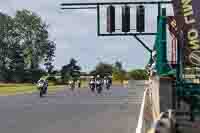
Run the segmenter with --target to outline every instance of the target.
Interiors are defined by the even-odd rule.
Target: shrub
[[[50,82],[56,83],[57,81],[57,80],[54,76],[51,76],[47,77],[47,80]]]

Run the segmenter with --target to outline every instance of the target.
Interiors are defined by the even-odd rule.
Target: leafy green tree
[[[15,27],[13,19],[9,16],[5,14],[1,13],[0,14],[0,30],[1,28],[0,37],[0,72],[2,76],[1,78],[4,80],[9,80],[11,76],[9,68],[11,61],[12,63],[12,59],[13,55],[11,54],[16,50],[12,48],[16,45],[17,45],[18,39],[17,41],[16,35],[14,29]]]
[[[16,26],[16,31],[18,31],[20,40],[20,46],[22,46],[23,50],[24,59],[25,65],[25,69],[28,69],[31,74],[35,76],[33,76],[33,81],[35,82],[41,74],[43,70],[40,70],[39,65],[40,64],[44,61],[44,65],[45,65],[47,70],[50,74],[53,69],[53,65],[52,64],[54,56],[55,47],[55,43],[54,42],[49,40],[49,34],[47,30],[48,29],[48,25],[42,21],[42,19],[36,14],[30,11],[26,10],[21,10],[23,11],[17,11],[16,15],[15,15],[14,19]]]
[[[45,63],[44,64],[48,73],[51,74],[53,70],[54,67],[52,63],[54,60],[55,54],[56,44],[52,41],[50,41],[48,46],[48,50],[45,56],[46,56],[45,59]]]
[[[123,70],[123,67],[121,62],[117,61],[116,62],[113,68],[113,79],[116,80],[121,81],[122,84],[124,79],[125,80],[127,76],[125,75],[127,75],[125,70]]]
[[[126,72],[125,70],[118,71],[118,70],[114,68],[113,71],[113,79],[116,80],[121,81],[122,84],[123,80],[127,79]]]
[[[72,79],[77,80],[80,76],[81,71],[80,73],[81,68],[78,64],[77,66],[77,61],[73,58],[71,58],[69,64],[63,66],[61,70],[61,74],[63,82],[69,79]]]
[[[61,70],[61,78],[63,83],[66,81],[68,81],[70,77],[69,72],[67,65],[64,65]]]
[[[118,61],[116,61],[114,67],[119,71],[123,70],[122,63]]]
[[[9,65],[9,69],[12,75],[10,80],[18,82],[22,82],[24,79],[23,80],[24,74],[24,70],[25,62],[24,64],[23,52],[20,46],[16,44],[16,46],[15,44],[12,48],[12,53],[11,60]]]
[[[146,70],[140,69],[135,69],[137,70],[133,70],[129,72],[128,73],[130,79],[139,80],[147,80],[148,78],[148,74]]]
[[[23,80],[23,78],[28,80],[32,78],[34,81],[44,72],[39,67],[39,65],[43,60],[49,73],[53,68],[52,62],[54,61],[55,42],[49,40],[48,31],[47,32],[48,25],[42,21],[42,19],[36,14],[30,11],[26,10],[21,11],[17,11],[15,16],[11,17],[5,14],[0,13],[0,31],[1,29],[0,36],[0,80],[6,80],[8,81],[13,80],[18,82]]]
[[[18,31],[20,40],[20,44],[23,48],[24,58],[26,64],[26,68],[31,69],[38,69],[40,64],[44,57],[49,51],[48,47],[49,48],[51,44],[48,39],[48,30],[47,32],[48,25],[42,21],[42,19],[36,14],[30,11],[26,10],[21,10],[23,11],[17,11],[16,16],[15,14],[14,20],[16,24],[16,31]]]
[[[100,75],[102,77],[110,75],[112,75],[113,70],[113,66],[110,64],[105,63],[101,62],[96,66],[95,70],[91,71],[90,74],[93,75]]]
[[[77,61],[76,60],[72,58],[70,61],[70,64],[69,62],[68,67],[70,71],[68,72],[70,72],[70,76],[76,80],[80,77],[80,73],[81,67],[77,65]]]

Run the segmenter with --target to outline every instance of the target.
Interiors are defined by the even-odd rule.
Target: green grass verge
[[[0,96],[3,95],[13,95],[20,94],[31,93],[36,92],[38,91],[35,85],[26,83],[22,84],[17,84],[7,83],[9,84],[4,83],[0,83]],[[53,85],[53,83],[49,83],[48,93],[49,92],[54,92],[58,90],[63,89],[64,85]],[[88,81],[83,81],[82,84],[82,88],[87,88],[88,86]],[[113,81],[113,85],[121,85],[121,82],[119,81]]]
[[[0,84],[0,95],[12,95],[19,94],[32,93],[38,91],[35,85],[29,84]],[[48,89],[48,91],[56,91],[61,89],[65,86],[61,85],[50,85]]]

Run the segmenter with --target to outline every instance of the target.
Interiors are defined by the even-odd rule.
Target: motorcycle
[[[39,96],[40,94],[40,97],[44,97],[42,96],[45,95],[47,92],[47,84],[46,86],[45,82],[39,82],[37,86],[37,87],[40,92]]]
[[[75,83],[71,81],[70,83],[69,81],[70,90],[73,91],[74,91],[75,85]]]
[[[106,89],[109,90],[110,90],[111,84],[109,83],[106,84]]]
[[[94,93],[95,91],[95,85],[94,81],[90,81],[89,86],[92,92]]]
[[[101,81],[96,81],[96,89],[98,94],[101,94],[103,87],[102,89],[102,85]]]

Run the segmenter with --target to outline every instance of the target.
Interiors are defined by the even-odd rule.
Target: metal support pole
[[[161,14],[161,4],[158,4],[158,10],[157,23],[157,33],[158,31],[158,27]]]
[[[166,39],[167,35],[167,25],[166,12],[166,8],[162,8],[162,16],[166,18],[163,18],[163,22],[164,21],[162,28],[163,28],[162,36],[162,40],[163,39],[161,43],[162,43],[161,48],[162,46],[163,52],[162,50],[163,60],[162,59],[163,63],[164,63],[168,64],[167,59],[167,37]]]
[[[62,10],[69,9],[97,9],[97,7],[65,7],[61,8]]]
[[[183,32],[181,31],[178,38],[177,49],[177,74],[176,78],[177,76],[177,80],[179,83],[182,79],[182,74],[181,76],[182,70],[182,64],[181,66],[182,62],[182,53],[180,52],[182,52],[183,38]]]
[[[148,35],[150,35],[148,36],[152,35],[150,36],[157,35],[157,33],[116,33],[108,34],[100,33],[100,36],[133,36],[138,35],[136,36],[141,35],[146,35],[144,36]]]
[[[139,4],[137,5],[144,4],[148,4],[152,5],[155,4],[153,5],[162,4],[170,4],[173,2],[171,1],[148,1],[150,2],[146,1],[139,1],[141,2],[137,1],[139,2],[106,2],[92,3],[63,3],[59,5],[64,6],[90,6],[99,4],[100,5],[119,5],[134,4]]]
[[[97,7],[97,36],[100,36],[100,8],[98,4]]]
[[[179,83],[180,79],[180,57],[181,59],[180,52],[180,47],[181,49],[180,45],[180,41],[181,43],[180,39],[178,39],[177,48],[177,66],[176,71],[177,69],[176,75],[176,79]]]
[[[135,39],[139,41],[143,46],[145,48],[151,53],[152,53],[152,50],[147,46],[146,45],[137,35],[134,35]]]
[[[158,17],[162,16],[161,15],[161,4],[158,4]]]

